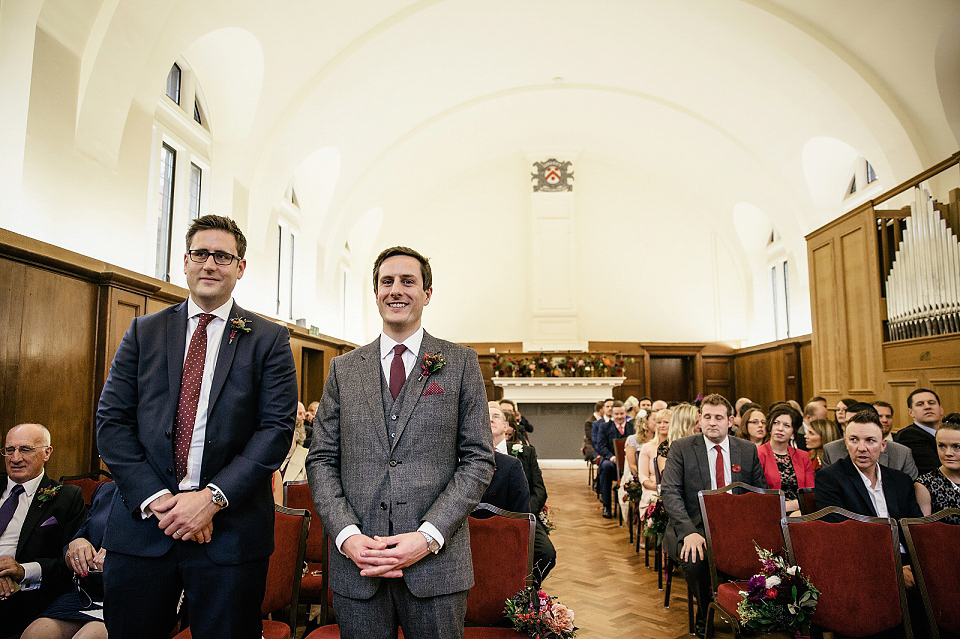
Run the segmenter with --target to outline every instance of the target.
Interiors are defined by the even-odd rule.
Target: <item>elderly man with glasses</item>
[[[6,472],[2,479],[0,499],[0,621],[3,636],[20,633],[54,599],[71,588],[71,573],[63,559],[63,548],[70,541],[85,519],[87,511],[79,487],[59,484],[45,475],[44,466],[53,451],[49,430],[38,424],[20,424],[7,431],[2,452]]]

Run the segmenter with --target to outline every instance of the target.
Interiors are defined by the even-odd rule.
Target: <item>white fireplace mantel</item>
[[[599,400],[611,397],[614,388],[623,384],[627,377],[561,377],[557,378],[537,377],[492,377],[493,383],[504,390],[504,396],[519,403],[587,403],[592,404]]]

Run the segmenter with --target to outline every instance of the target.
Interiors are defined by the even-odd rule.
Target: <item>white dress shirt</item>
[[[704,435],[703,439],[707,448],[707,452],[709,468],[709,473],[711,481],[711,489],[723,488],[716,485],[716,474],[717,452],[714,447],[718,445],[711,441]],[[723,441],[719,444],[723,452],[724,473],[725,485],[732,483],[731,457],[730,450],[730,437],[725,437]]]
[[[200,488],[200,477],[211,388],[219,352],[226,325],[234,302],[232,297],[228,302],[209,313],[215,316],[206,326],[207,347],[194,427],[188,457],[186,475],[179,485],[180,491],[190,491]],[[187,301],[188,322],[185,340],[184,362],[188,352],[191,339],[199,323],[199,315],[205,313],[190,296]],[[140,506],[145,518],[150,516],[149,505],[155,499],[171,491],[164,489],[146,499]]]
[[[401,343],[382,333],[380,337],[380,346],[381,362],[384,378],[389,385],[390,375],[390,370],[394,356],[393,348],[400,343],[407,347],[401,356],[404,367],[405,379],[409,377],[418,360],[420,350],[425,330],[421,327]],[[338,550],[343,554],[342,545],[346,539],[355,534],[362,534],[358,526],[352,524],[347,526],[336,536],[335,543]],[[425,521],[419,526],[418,531],[425,533],[439,543],[442,548],[444,544],[444,538],[438,529],[429,522]]]
[[[0,556],[9,556],[15,558],[22,528],[24,521],[33,499],[44,476],[44,471],[39,476],[23,483],[24,492],[19,495],[18,504],[10,521],[0,538]],[[23,591],[33,590],[40,587],[42,572],[39,562],[26,562],[21,564],[25,574],[24,579],[20,582],[20,586]],[[7,481],[4,492],[0,496],[0,504],[5,502],[16,484],[11,478],[7,477]]]
[[[507,448],[506,438],[504,438],[495,446],[495,450],[503,454],[509,454]]]

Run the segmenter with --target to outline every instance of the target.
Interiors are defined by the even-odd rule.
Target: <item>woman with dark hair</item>
[[[741,419],[741,427],[738,432],[738,436],[743,439],[750,441],[759,447],[762,444],[767,441],[769,434],[767,428],[767,421],[764,414],[760,408],[750,408],[743,412]]]
[[[917,500],[924,515],[930,515],[946,508],[960,508],[960,413],[951,413],[944,417],[936,435],[937,452],[941,463],[939,468],[920,476],[915,484]],[[953,524],[960,524],[960,517],[952,516],[943,521]]]
[[[853,404],[857,403],[855,399],[849,398],[838,399],[835,409],[835,421],[842,434],[847,420],[853,414],[848,410]]]
[[[761,463],[768,488],[783,490],[786,501],[786,509],[788,513],[799,510],[799,488],[814,488],[814,473],[809,455],[805,452],[789,445],[794,433],[803,420],[800,413],[787,404],[779,404],[771,410],[768,419],[770,426],[770,440],[758,447],[758,456]]]

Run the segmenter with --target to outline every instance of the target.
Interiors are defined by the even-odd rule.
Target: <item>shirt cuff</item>
[[[140,506],[142,519],[149,519],[153,514],[149,509],[149,505],[157,498],[165,494],[171,494],[169,490],[164,489],[147,498]]]
[[[27,562],[20,564],[24,571],[24,578],[19,584],[22,591],[27,591],[34,590],[40,587],[42,576],[42,570],[39,562]]]
[[[335,544],[338,550],[342,554],[346,554],[341,550],[342,545],[349,537],[357,534],[361,534],[359,527],[351,524],[345,527],[335,538]]]
[[[418,529],[419,532],[425,532],[431,537],[439,543],[441,548],[444,546],[444,538],[437,528],[425,520]]]

